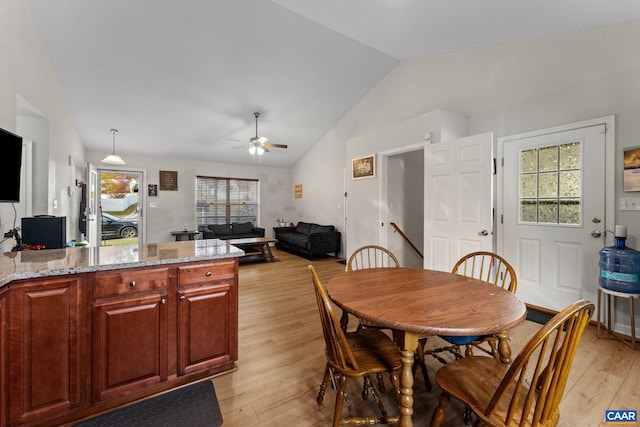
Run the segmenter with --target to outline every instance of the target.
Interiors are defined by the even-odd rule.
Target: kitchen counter
[[[98,248],[80,247],[34,251],[5,252],[0,259],[0,288],[15,280],[83,273],[139,267],[238,257],[244,255],[243,251],[231,245],[227,242],[216,239],[157,243],[142,245],[141,249],[138,245],[103,246]]]
[[[70,425],[81,419],[94,416],[205,378],[235,370],[238,356],[238,258],[245,253],[228,242],[209,239],[141,245],[103,246],[98,248],[76,247],[61,249],[13,252],[0,255],[0,427]]]

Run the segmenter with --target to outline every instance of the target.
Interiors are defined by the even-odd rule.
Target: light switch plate
[[[619,203],[620,210],[640,210],[640,198],[620,198],[620,205]]]

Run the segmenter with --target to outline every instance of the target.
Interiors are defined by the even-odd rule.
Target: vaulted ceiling
[[[90,150],[110,152],[112,143],[111,128],[118,128],[117,152],[124,157],[131,153],[239,164],[257,163],[248,152],[248,140],[256,134],[253,112],[260,111],[258,133],[274,143],[288,145],[288,149],[273,148],[261,158],[261,166],[291,167],[328,133],[398,62],[476,47],[568,32],[640,19],[640,3],[636,0],[452,0],[28,0],[32,15],[85,146]]]

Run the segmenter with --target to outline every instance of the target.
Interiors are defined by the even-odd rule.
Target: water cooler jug
[[[625,225],[615,225],[615,246],[605,247],[600,252],[600,274],[599,283],[601,287],[615,291],[626,293],[640,293],[640,252],[634,249],[626,247],[627,230]]]

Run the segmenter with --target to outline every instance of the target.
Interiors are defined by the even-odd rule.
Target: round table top
[[[507,331],[521,322],[526,318],[526,305],[513,294],[493,284],[464,276],[432,270],[401,268],[375,268],[347,272],[340,274],[329,281],[327,286],[330,297],[341,309],[369,322],[394,329],[426,335],[452,335],[463,336],[492,334]]]

